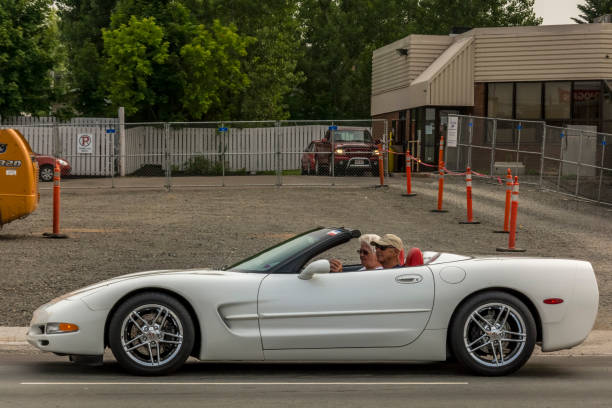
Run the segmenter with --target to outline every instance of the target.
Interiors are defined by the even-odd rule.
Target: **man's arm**
[[[334,273],[335,272],[342,272],[343,268],[341,261],[337,259],[331,259],[330,262],[330,272]]]

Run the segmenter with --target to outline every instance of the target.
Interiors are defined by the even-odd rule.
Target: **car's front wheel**
[[[328,168],[324,167],[319,161],[318,157],[316,158],[315,159],[315,175],[327,175],[328,173]]]
[[[505,292],[491,291],[475,295],[459,307],[450,327],[450,340],[453,353],[460,363],[473,372],[480,375],[496,376],[510,374],[523,366],[532,354],[536,342],[537,330],[534,319],[528,307],[516,297]]]
[[[41,181],[45,182],[49,182],[53,180],[54,175],[54,171],[53,166],[46,164],[48,165],[42,165],[39,169],[39,177]]]
[[[162,375],[171,373],[181,367],[189,356],[194,346],[194,325],[189,313],[183,305],[176,299],[166,294],[154,292],[146,292],[131,297],[118,307],[111,320],[109,328],[109,343],[112,351],[119,364],[131,373],[142,375]]]

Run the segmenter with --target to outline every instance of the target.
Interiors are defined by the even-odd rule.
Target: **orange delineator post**
[[[442,209],[443,194],[444,176],[444,165],[443,156],[444,138],[442,135],[440,139],[439,158],[439,163],[438,168],[439,166],[438,187],[438,198],[437,209],[432,210],[432,212],[448,212]]]
[[[60,207],[60,176],[61,173],[59,163],[56,159],[55,164],[53,182],[54,180],[53,192],[53,234],[59,234],[59,229]]]
[[[503,230],[497,231],[493,231],[499,233],[509,233],[509,222],[511,207],[511,201],[513,186],[513,180],[510,167],[508,168],[506,178],[506,191],[505,204],[504,219],[504,223]]]
[[[59,228],[60,221],[60,186],[61,172],[58,160],[55,160],[54,174],[53,181],[54,182],[53,189],[53,233],[43,233],[43,236],[50,238],[67,238],[66,234],[60,234],[60,226]]]
[[[472,222],[473,220],[472,205],[472,180],[471,171],[470,167],[467,168],[466,179],[466,183],[467,205],[467,212],[468,222]]]
[[[466,177],[466,185],[467,207],[467,221],[463,222],[460,222],[460,224],[479,224],[479,221],[473,221],[472,202],[472,177],[471,168],[467,166]]]
[[[518,204],[519,187],[518,176],[515,176],[513,187],[512,195],[511,212],[510,224],[509,239],[509,243],[508,245],[509,249],[515,249],[516,227]]]
[[[443,169],[444,161],[440,162],[439,175],[439,184],[438,197],[437,208],[439,211],[442,210],[443,195],[444,175],[444,171]]]
[[[381,187],[384,186],[384,171],[383,156],[382,144],[379,144],[378,147],[379,154],[378,161],[379,176],[380,184]]]
[[[506,184],[506,200],[505,204],[504,225],[504,231],[509,232],[509,224],[508,226],[510,212],[512,191],[513,190],[513,186],[511,170],[510,168],[507,169]]]
[[[519,197],[519,187],[518,176],[515,176],[512,193],[511,213],[510,222],[510,228],[509,235],[508,248],[497,248],[497,251],[506,252],[525,252],[525,249],[519,249],[515,247],[516,230],[517,222],[518,205]]]
[[[448,211],[442,209],[443,196],[444,176],[444,162],[440,162],[439,168],[438,185],[438,196],[437,209],[431,210],[433,212],[446,212]]]
[[[411,192],[411,164],[410,153],[408,149],[405,154],[405,158],[406,180],[406,193],[402,195],[405,196],[415,196],[416,194]]]

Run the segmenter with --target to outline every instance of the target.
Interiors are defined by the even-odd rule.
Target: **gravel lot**
[[[504,186],[478,180],[474,184],[474,215],[481,225],[461,225],[457,222],[465,218],[465,186],[459,177],[447,179],[444,206],[450,212],[442,214],[429,212],[436,206],[437,184],[436,178],[425,176],[414,177],[413,189],[418,195],[410,198],[402,197],[405,179],[397,176],[388,180],[389,188],[373,188],[374,178],[341,179],[340,185],[354,184],[353,188],[312,186],[294,187],[233,187],[231,177],[226,178],[227,187],[183,188],[167,192],[162,189],[71,189],[80,186],[96,186],[96,180],[67,180],[62,183],[62,231],[71,237],[63,241],[43,238],[42,233],[52,228],[52,198],[50,189],[41,190],[40,207],[27,218],[4,226],[0,233],[0,244],[3,268],[0,278],[0,326],[26,326],[33,310],[43,303],[65,292],[117,275],[150,269],[213,267],[229,264],[298,233],[317,226],[346,226],[380,234],[391,232],[400,235],[408,246],[417,246],[424,250],[436,250],[476,255],[499,254],[495,248],[507,246],[507,235],[491,233],[503,224]],[[517,246],[528,250],[523,256],[558,257],[589,260],[593,265],[599,279],[600,306],[596,329],[612,329],[612,208],[577,201],[522,185]],[[356,264],[355,247],[347,245],[335,255]],[[324,177],[285,177],[284,183],[321,182]],[[274,184],[275,178],[251,177],[252,182]],[[141,179],[133,183],[147,182]]]

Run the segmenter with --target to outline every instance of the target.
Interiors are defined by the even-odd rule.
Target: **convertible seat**
[[[423,254],[419,248],[414,248],[414,247],[409,250],[405,260],[405,262],[404,266],[419,266],[424,264]]]

